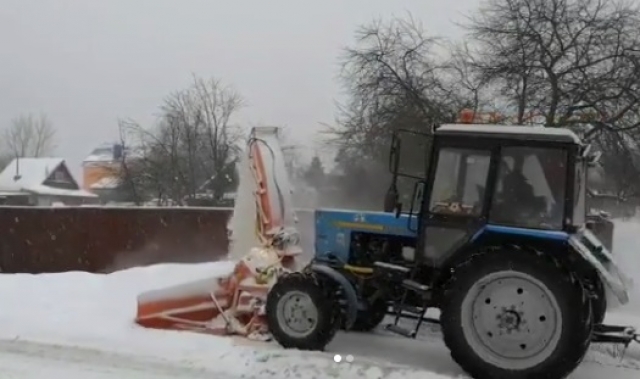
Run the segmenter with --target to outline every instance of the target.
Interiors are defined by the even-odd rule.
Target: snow
[[[22,189],[42,184],[47,178],[58,166],[65,161],[61,158],[19,158],[11,161],[0,174],[0,188],[5,191],[18,191]],[[17,173],[20,177],[16,180],[14,180]]]
[[[571,129],[547,127],[536,125],[532,126],[512,125],[486,124],[444,124],[436,130],[446,132],[467,132],[486,133],[509,134],[522,134],[543,135],[560,137],[564,137],[577,144],[581,144],[581,140]]]
[[[92,151],[89,156],[84,159],[83,164],[103,162],[108,163],[115,161],[114,156],[114,146],[118,144],[114,142],[115,143],[104,143],[99,146]]]
[[[136,371],[129,366],[141,366],[144,361],[158,362],[150,366],[182,368],[181,378],[200,377],[201,373],[216,374],[225,377],[256,377],[301,378],[327,376],[382,378],[418,377],[419,370],[404,368],[392,363],[376,364],[355,352],[339,350],[342,354],[352,354],[357,357],[354,363],[334,363],[332,354],[285,351],[273,344],[244,341],[238,338],[227,338],[183,332],[148,330],[133,324],[136,306],[135,299],[137,294],[144,291],[207,277],[230,270],[232,262],[220,262],[211,264],[189,265],[161,265],[127,270],[107,275],[98,275],[79,272],[40,275],[14,274],[0,276],[0,286],[3,290],[3,310],[0,314],[0,366],[17,366],[14,371],[27,373],[16,378],[38,377],[26,368],[46,364],[58,367],[69,366],[68,357],[73,357],[89,368],[113,368],[118,365],[129,371]],[[35,363],[40,355],[53,362]],[[85,368],[79,367],[85,377],[92,377]],[[446,376],[431,375],[429,379],[446,378]],[[95,378],[109,377],[101,371]],[[148,377],[136,372],[133,378]],[[94,363],[83,362],[85,356]],[[60,357],[51,356],[51,351]]]
[[[97,147],[83,160],[82,165],[87,166],[99,165],[100,166],[105,164],[109,165],[114,163],[118,163],[118,158],[116,155],[117,146],[123,147],[119,142],[105,142]],[[125,146],[123,152],[127,158],[134,158],[138,157],[143,153],[139,150],[133,149]]]
[[[64,189],[56,188],[44,185],[35,185],[30,187],[24,188],[25,191],[32,192],[40,195],[59,196],[79,197],[88,198],[97,198],[97,195],[87,191],[80,189],[76,190]]]
[[[61,165],[65,162],[63,158],[15,158],[0,174],[0,189],[4,192],[14,195],[21,192],[33,193],[41,195],[60,196],[97,197],[95,194],[82,190],[74,190],[60,189],[47,186],[43,184],[51,174]]]
[[[91,189],[113,189],[118,188],[121,182],[120,178],[112,176],[108,176],[102,178],[95,183],[90,186]]]
[[[378,331],[369,334],[355,333],[340,333],[325,353],[283,350],[274,343],[251,342],[238,338],[226,338],[186,332],[149,330],[132,323],[136,308],[136,296],[142,292],[208,277],[231,270],[232,262],[222,262],[193,265],[166,264],[126,270],[106,275],[72,272],[60,274],[0,274],[2,306],[0,313],[0,362],[3,378],[26,379],[47,377],[102,379],[229,378],[272,378],[276,379],[343,378],[435,379],[466,378],[465,374],[450,358],[435,326],[427,326],[415,341]],[[624,359],[613,358],[603,352],[608,348],[593,348],[577,371],[569,379],[600,379],[608,376],[620,379],[638,378],[640,374],[640,346],[630,348]],[[617,222],[614,249],[622,264],[631,275],[640,272],[640,256],[635,249],[640,222]],[[640,326],[640,292],[634,287],[631,296],[631,303],[607,316],[609,321]],[[353,355],[353,363],[332,361],[334,354]]]
[[[640,317],[640,251],[638,248],[638,238],[640,231],[640,220],[634,220],[627,222],[619,221],[615,222],[615,233],[613,247],[613,255],[617,258],[619,266],[629,275],[634,282],[633,287],[630,293],[630,302],[619,310],[622,312],[634,314]]]
[[[239,183],[236,195],[232,216],[228,224],[230,235],[229,258],[235,260],[240,260],[253,247],[261,245],[256,230],[256,222],[247,222],[247,220],[254,220],[256,214],[264,214],[269,215],[269,228],[274,227],[293,228],[296,222],[296,216],[292,200],[292,190],[286,169],[284,158],[277,134],[279,129],[275,127],[254,127],[251,132],[246,151],[242,156],[237,166]],[[260,192],[252,168],[254,157],[260,156],[261,165],[257,175],[263,178],[263,184],[266,190],[266,200],[255,195]]]

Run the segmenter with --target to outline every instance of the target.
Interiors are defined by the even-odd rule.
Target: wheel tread
[[[573,372],[583,359],[589,347],[593,323],[590,300],[578,277],[555,257],[536,250],[518,246],[510,246],[508,247],[489,247],[473,253],[466,259],[453,267],[451,276],[444,285],[441,323],[442,325],[444,343],[450,351],[452,359],[475,379],[513,379],[517,378],[538,379],[563,379]],[[486,365],[480,364],[474,353],[464,348],[460,348],[460,343],[453,333],[448,333],[447,329],[454,326],[448,324],[447,309],[452,298],[453,292],[457,290],[456,285],[457,275],[462,275],[469,270],[473,270],[478,261],[492,255],[505,254],[527,254],[536,256],[563,273],[562,277],[567,286],[572,286],[573,290],[582,294],[580,305],[582,310],[580,314],[585,316],[579,322],[581,329],[575,336],[579,336],[580,340],[573,341],[571,348],[567,349],[567,353],[552,367],[547,367],[541,372],[535,366],[531,372],[511,371],[499,369],[487,370]]]
[[[294,272],[282,275],[272,288],[267,298],[266,310],[268,326],[273,337],[283,348],[293,348],[301,350],[323,351],[327,344],[332,341],[342,323],[343,313],[335,295],[335,289],[312,272]],[[290,289],[303,291],[310,295],[318,308],[319,315],[318,326],[315,332],[304,338],[291,337],[279,327],[276,308],[279,295]]]

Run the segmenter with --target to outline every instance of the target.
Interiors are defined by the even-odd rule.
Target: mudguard
[[[629,288],[632,284],[631,280],[620,269],[616,263],[611,253],[598,239],[592,232],[585,228],[578,233],[571,235],[569,239],[569,243],[574,250],[578,253],[590,264],[596,269],[603,282],[616,297],[622,305],[629,303]],[[590,249],[584,242],[586,242],[594,248]]]
[[[313,272],[330,278],[341,286],[344,291],[347,303],[346,308],[347,319],[345,322],[345,329],[349,331],[356,319],[358,310],[358,298],[356,290],[350,282],[340,273],[336,270],[328,266],[317,264],[312,264],[308,267]]]

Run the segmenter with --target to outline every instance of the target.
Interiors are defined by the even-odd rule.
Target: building
[[[83,188],[88,191],[114,189],[118,187],[119,182],[118,178],[121,166],[121,161],[123,153],[123,148],[121,144],[113,143],[107,143],[101,145],[93,150],[84,160],[82,164],[83,178]]]
[[[97,195],[81,189],[71,174],[63,158],[15,158],[0,174],[0,205],[29,205],[33,206],[72,205],[92,204],[97,202]]]

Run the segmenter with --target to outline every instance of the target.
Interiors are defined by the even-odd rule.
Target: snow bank
[[[106,275],[101,275],[78,272],[36,275],[20,274],[0,275],[0,287],[2,291],[2,311],[0,315],[0,340],[14,340],[56,345],[150,358],[167,360],[191,368],[197,368],[235,377],[307,378],[312,377],[433,379],[450,378],[394,364],[358,357],[354,363],[334,363],[332,354],[282,350],[274,344],[252,342],[236,338],[227,338],[184,332],[149,330],[132,323],[136,308],[136,295],[141,292],[208,277],[229,271],[234,266],[232,262],[189,265],[170,264],[131,269]]]
[[[632,314],[640,317],[640,219],[633,219],[629,221],[615,221],[613,252],[623,270],[634,282],[631,290],[629,303],[619,309],[620,312]]]

